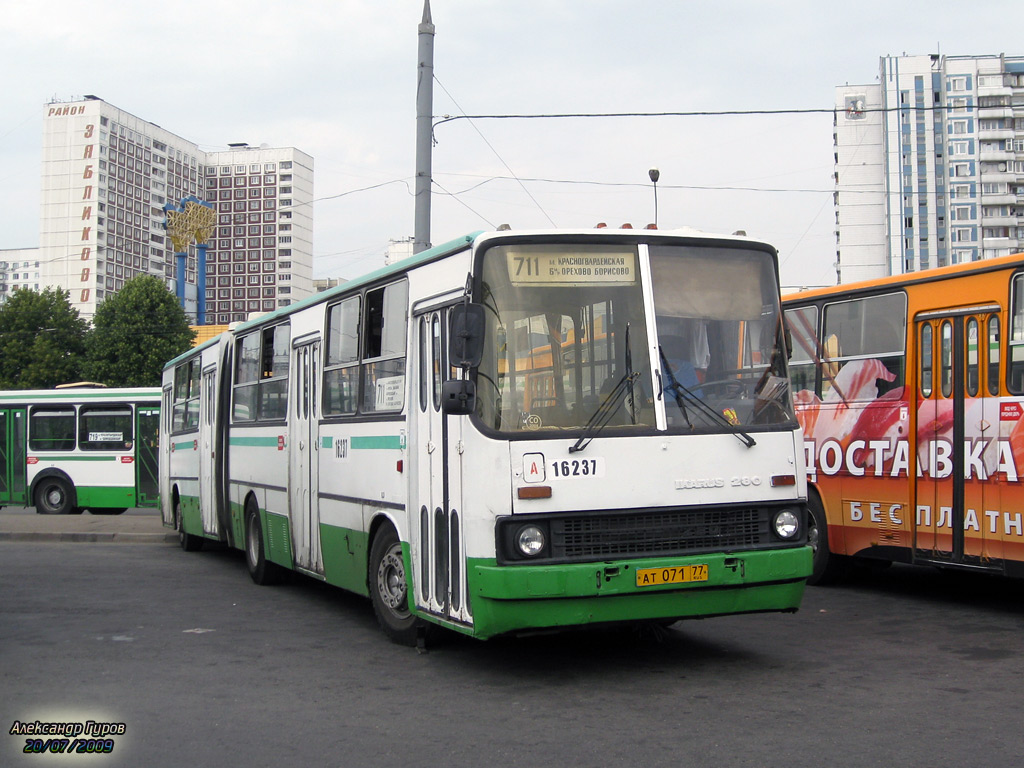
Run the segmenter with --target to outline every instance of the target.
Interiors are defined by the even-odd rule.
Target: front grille
[[[609,557],[644,556],[754,547],[768,542],[768,520],[764,510],[750,509],[694,510],[592,516],[552,520],[552,556],[573,559],[600,559]]]
[[[756,507],[718,507],[606,511],[545,515],[517,515],[500,519],[497,531],[499,560],[506,563],[524,562],[525,558],[515,549],[514,536],[526,525],[537,525],[543,529],[549,544],[546,554],[530,561],[582,562],[626,558],[687,555],[709,552],[724,552],[801,545],[807,540],[802,532],[795,540],[783,542],[774,535],[771,522],[779,506],[760,505]]]

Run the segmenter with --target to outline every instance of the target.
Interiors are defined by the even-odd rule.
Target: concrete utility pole
[[[431,165],[432,141],[432,102],[434,26],[431,19],[429,0],[424,0],[423,18],[419,25],[416,142],[415,216],[413,253],[418,253],[430,247]]]

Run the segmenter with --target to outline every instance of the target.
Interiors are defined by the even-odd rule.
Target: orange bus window
[[[1008,326],[1007,385],[1012,394],[1024,394],[1024,274],[1018,274],[1013,277],[1011,296],[1012,302],[1010,320]]]
[[[980,370],[979,361],[979,331],[977,319],[971,316],[966,323],[967,346],[966,353],[966,386],[968,396],[976,397],[980,389],[979,374]]]
[[[941,393],[943,397],[950,397],[952,393],[952,326],[951,322],[947,320],[942,323],[940,329],[941,336],[940,359],[940,371]]]
[[[933,355],[932,344],[932,325],[925,323],[921,328],[920,365],[921,370],[920,381],[921,397],[926,398],[931,397],[932,391]]]
[[[1000,352],[999,345],[1000,341],[999,336],[1000,325],[998,316],[990,315],[988,322],[987,362],[988,366],[987,382],[989,394],[995,396],[999,394],[999,370]]]

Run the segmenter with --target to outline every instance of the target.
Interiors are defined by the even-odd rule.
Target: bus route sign
[[[515,286],[530,285],[573,286],[598,284],[612,286],[629,286],[636,282],[636,254],[630,251],[595,253],[570,253],[566,252],[546,253],[531,250],[522,252],[512,251],[507,252],[507,264],[510,282]]]

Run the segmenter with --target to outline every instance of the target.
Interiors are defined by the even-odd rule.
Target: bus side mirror
[[[470,415],[475,411],[476,390],[475,383],[467,379],[452,379],[444,382],[442,386],[441,399],[441,410],[447,415]]]
[[[453,307],[450,314],[449,360],[452,365],[465,368],[478,366],[482,358],[485,320],[484,307],[478,304],[464,304]]]
[[[786,357],[787,361],[792,358],[793,350],[793,345],[792,334],[789,328],[787,326],[784,330],[784,340],[786,352]]]

